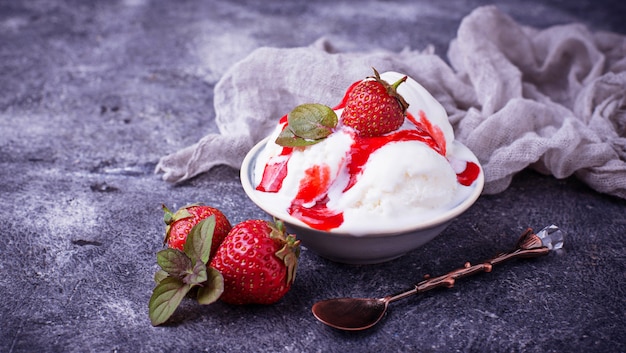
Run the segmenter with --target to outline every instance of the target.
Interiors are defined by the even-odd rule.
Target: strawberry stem
[[[164,221],[167,226],[173,222],[173,214],[168,208],[165,204],[162,204],[162,208],[164,212]]]
[[[397,90],[398,86],[402,83],[406,81],[408,77],[406,76],[403,77],[391,85],[394,91]]]
[[[297,240],[295,236],[287,233],[286,228],[283,221],[276,218],[274,218],[274,223],[271,227],[275,230],[269,236],[278,240],[285,245],[274,254],[284,263],[287,270],[286,283],[291,284],[294,282],[297,270],[298,261],[300,254],[300,240]]]

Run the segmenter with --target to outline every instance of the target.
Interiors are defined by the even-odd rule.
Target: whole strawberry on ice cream
[[[374,75],[360,82],[352,89],[348,95],[346,104],[341,116],[342,123],[357,130],[360,136],[365,137],[380,136],[398,129],[403,125],[408,105],[406,101],[397,91],[398,86],[407,80],[407,76],[404,76],[391,85],[382,79],[379,74],[374,68]]]

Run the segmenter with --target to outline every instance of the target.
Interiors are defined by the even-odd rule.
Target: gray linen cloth
[[[626,37],[613,33],[601,32],[593,33],[581,24],[558,25],[542,30],[521,25],[493,6],[479,7],[462,20],[456,38],[450,43],[448,55],[450,66],[429,48],[419,51],[406,49],[400,52],[379,51],[363,53],[338,53],[329,41],[321,39],[307,48],[260,48],[229,69],[215,87],[214,104],[219,134],[209,134],[193,145],[161,158],[155,170],[167,181],[179,182],[204,172],[216,165],[223,164],[238,168],[249,149],[271,131],[280,117],[299,104],[317,102],[332,106],[337,104],[350,84],[371,74],[371,66],[381,72],[393,70],[407,74],[422,84],[445,107],[458,139],[474,152],[483,166],[486,179],[484,193],[491,194],[505,190],[516,173],[527,167],[560,178],[574,175],[598,191],[626,199]]]

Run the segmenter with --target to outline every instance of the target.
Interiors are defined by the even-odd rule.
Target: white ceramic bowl
[[[382,232],[360,235],[331,231],[320,231],[310,227],[298,219],[291,216],[284,210],[276,210],[260,197],[254,186],[254,175],[256,159],[268,140],[266,138],[254,146],[244,158],[241,168],[241,180],[243,188],[250,199],[258,206],[272,216],[283,221],[288,231],[301,240],[302,245],[321,256],[333,261],[350,264],[371,264],[385,262],[399,257],[423,245],[437,236],[458,216],[467,210],[477,199],[482,191],[484,183],[484,176],[482,171],[472,186],[468,197],[452,208],[441,212],[440,214],[425,221],[423,220],[409,226],[402,226]],[[463,153],[471,160],[477,163],[477,159],[468,148],[456,141],[457,148],[464,149]]]

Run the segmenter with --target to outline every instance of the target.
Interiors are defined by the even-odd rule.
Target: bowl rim
[[[469,196],[454,207],[438,215],[427,220],[421,220],[419,223],[399,226],[383,232],[372,232],[357,236],[362,237],[372,237],[389,236],[404,233],[417,231],[434,227],[443,223],[449,222],[463,213],[473,205],[482,193],[484,185],[484,171],[473,152],[461,142],[454,140],[453,142],[456,146],[467,150],[470,154],[472,162],[477,163],[480,169],[479,175],[472,185],[473,189]],[[256,195],[257,190],[253,186],[253,174],[257,156],[269,140],[270,136],[267,136],[255,144],[246,155],[243,160],[240,169],[240,180],[245,193],[257,206],[270,215],[287,223],[324,233],[328,233],[339,236],[348,236],[352,237],[356,235],[349,232],[332,230],[326,231],[313,228],[300,220],[292,216],[286,212],[279,214],[270,208],[264,205]]]

